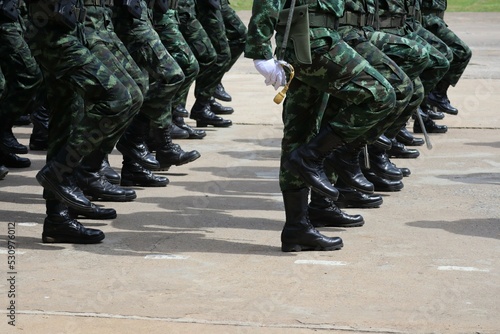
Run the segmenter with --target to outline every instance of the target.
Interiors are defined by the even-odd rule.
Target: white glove
[[[266,85],[272,85],[276,91],[280,86],[284,86],[286,82],[286,77],[285,72],[283,68],[279,63],[279,62],[274,59],[265,60],[261,59],[254,60],[254,65],[258,72],[264,76]]]

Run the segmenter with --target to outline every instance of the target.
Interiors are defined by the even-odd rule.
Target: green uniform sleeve
[[[273,52],[271,42],[271,38],[273,37],[276,25],[278,20],[278,16],[283,4],[281,0],[254,0],[252,10],[252,15],[248,27],[248,32],[244,54],[246,58],[259,59],[271,59],[273,56]]]

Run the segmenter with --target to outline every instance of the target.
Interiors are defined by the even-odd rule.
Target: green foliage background
[[[448,11],[461,12],[500,12],[500,0],[448,0]],[[253,0],[230,0],[230,3],[233,9],[238,10],[251,10]],[[267,1],[265,0],[258,0],[261,1]]]

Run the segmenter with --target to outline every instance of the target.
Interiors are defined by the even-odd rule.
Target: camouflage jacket
[[[255,59],[270,59],[273,55],[271,40],[274,34],[280,10],[289,6],[289,2],[280,0],[261,0],[253,2],[252,15],[248,27],[248,35],[245,50],[245,57]],[[296,0],[296,6],[304,5],[308,5],[309,12],[313,12],[331,14],[337,17],[343,17],[345,0]],[[320,41],[336,34],[331,28],[323,27],[315,27],[310,29],[311,48],[319,47],[325,44]],[[278,44],[281,37],[278,32],[277,37]]]

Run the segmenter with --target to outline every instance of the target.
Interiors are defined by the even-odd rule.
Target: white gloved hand
[[[272,85],[276,91],[280,86],[284,86],[286,82],[286,77],[285,72],[283,68],[279,63],[279,62],[274,59],[265,60],[263,59],[254,59],[254,65],[258,72],[265,77],[265,85]]]

